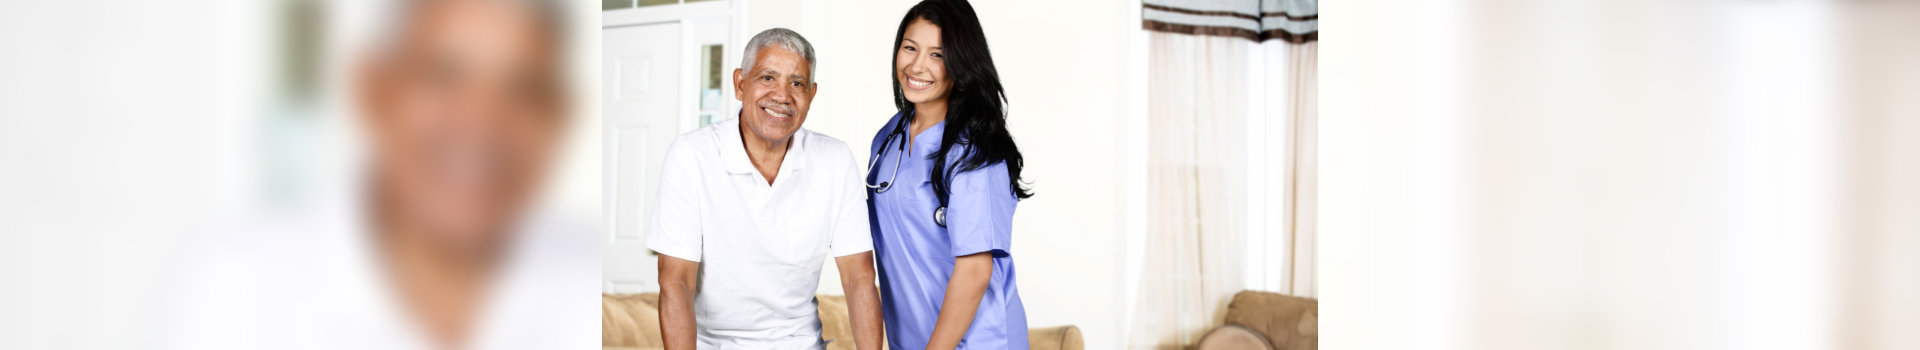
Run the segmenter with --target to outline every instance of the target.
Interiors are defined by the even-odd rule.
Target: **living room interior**
[[[1035,348],[1164,348],[1192,346],[1217,327],[1253,323],[1258,339],[1278,349],[1313,348],[1315,307],[1313,209],[1316,16],[1311,1],[1265,1],[1268,26],[1234,15],[1193,18],[1208,5],[1153,1],[1075,1],[1013,2],[975,1],[1008,93],[1010,129],[1026,156],[1028,179],[1037,196],[1022,201],[1014,222],[1015,252]],[[738,105],[728,78],[749,35],[771,27],[790,28],[806,36],[820,56],[815,77],[821,86],[805,128],[846,140],[863,140],[891,111],[883,50],[900,15],[913,2],[825,0],[757,0],[675,1],[604,1],[601,17],[602,131],[610,207],[603,301],[606,344],[611,347],[658,347],[657,319],[649,319],[657,299],[652,252],[645,250],[641,231],[650,186],[620,182],[649,178],[646,152],[660,152],[673,132],[654,131],[668,124],[682,131],[728,118]],[[824,262],[820,296],[823,320],[845,320],[836,272],[832,263]],[[684,67],[639,83],[634,59],[664,49],[680,53],[653,60],[652,67]],[[1251,35],[1205,35],[1191,27],[1220,21],[1245,26]],[[661,102],[649,103],[618,84],[651,84]],[[663,111],[651,120],[635,119],[633,111]],[[1252,14],[1262,14],[1258,0],[1242,2]],[[846,326],[826,325],[829,337]],[[829,348],[851,348],[851,342],[837,342]],[[1242,291],[1247,301],[1231,306]]]

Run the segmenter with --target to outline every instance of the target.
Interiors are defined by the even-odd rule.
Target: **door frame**
[[[699,49],[703,46],[715,43],[711,38],[718,37],[723,51],[722,62],[738,62],[740,54],[733,49],[740,45],[733,34],[739,32],[746,5],[745,0],[719,0],[706,2],[641,7],[601,11],[601,30],[623,27],[654,24],[679,23],[681,28],[681,66],[677,86],[684,87],[695,86],[699,77]],[[698,128],[699,104],[699,91],[682,95],[679,102],[680,134]],[[723,78],[721,92],[724,111],[737,108],[738,103],[734,99],[732,80]],[[725,33],[704,33],[697,30],[702,25],[716,20],[727,22]]]
[[[718,1],[652,6],[601,11],[600,30],[663,24],[676,24],[680,27],[678,42],[679,57],[678,76],[674,77],[674,88],[687,92],[678,97],[675,120],[676,125],[675,136],[699,128],[700,100],[701,91],[697,88],[704,62],[700,62],[701,47],[717,43],[723,46],[722,64],[739,59],[739,54],[730,49],[739,45],[732,34],[738,30],[740,11],[744,10],[743,0],[716,0]],[[618,216],[625,211],[618,203],[615,177],[619,176],[617,166],[606,166],[601,170],[605,179],[603,206],[604,240],[619,234]],[[606,157],[617,154],[618,150],[607,149],[615,139],[616,128],[604,127],[600,131],[602,138],[603,162],[610,165],[616,164]],[[621,293],[657,291],[658,286],[653,283],[643,283],[636,291],[609,284],[603,274],[602,281],[603,292],[617,292]],[[722,78],[721,100],[725,110],[737,108],[738,103],[733,100],[732,80]],[[606,125],[606,115],[595,115]],[[717,21],[726,24],[718,26],[711,25]],[[717,33],[712,28],[722,28]],[[650,178],[658,174],[649,174]]]

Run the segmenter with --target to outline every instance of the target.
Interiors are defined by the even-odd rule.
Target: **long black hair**
[[[948,79],[954,81],[948,93],[948,108],[945,117],[946,124],[938,150],[927,156],[937,160],[930,171],[935,192],[943,196],[950,190],[947,185],[953,173],[975,170],[1002,162],[1006,164],[1009,180],[1008,188],[1019,199],[1029,198],[1033,194],[1019,182],[1024,160],[1006,127],[1005,95],[978,18],[970,4],[963,0],[924,0],[910,9],[900,23],[892,49],[897,54],[908,26],[914,21],[924,19],[941,29],[942,50]],[[904,97],[897,74],[890,70],[896,107],[904,114],[914,109],[914,104]],[[968,146],[955,166],[958,171],[946,171],[948,153],[956,144]],[[903,118],[900,123],[911,122]]]

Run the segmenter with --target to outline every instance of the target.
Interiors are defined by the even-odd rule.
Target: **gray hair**
[[[543,31],[540,35],[561,55],[566,55],[570,34],[569,25],[573,19],[566,13],[565,0],[508,0],[500,2],[521,6],[522,14],[532,16]],[[381,36],[374,39],[374,44],[389,46],[403,44],[398,42],[407,35],[406,31],[418,30],[410,26],[418,23],[429,5],[437,2],[429,0],[408,0],[392,2],[376,25],[374,34]],[[323,3],[317,6],[332,5],[329,3]]]
[[[801,54],[809,65],[808,80],[815,80],[814,73],[817,69],[817,61],[812,47],[808,41],[798,33],[786,28],[771,28],[757,34],[748,42],[740,69],[748,74],[752,74],[759,49],[770,46],[774,46]]]

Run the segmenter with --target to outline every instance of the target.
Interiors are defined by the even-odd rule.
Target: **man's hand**
[[[658,310],[662,337],[666,349],[675,350],[694,350],[697,343],[697,329],[693,309],[693,301],[697,292],[697,281],[700,263],[673,257],[663,254],[658,254],[658,271],[660,290],[659,306]]]
[[[882,318],[879,298],[875,284],[875,271],[872,251],[834,258],[839,272],[843,290],[847,298],[852,330],[854,334],[856,348],[862,350],[880,350],[883,337]]]

